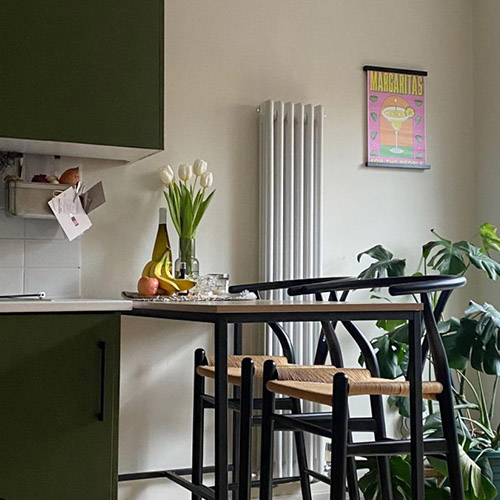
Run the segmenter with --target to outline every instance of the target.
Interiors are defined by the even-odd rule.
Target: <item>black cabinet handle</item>
[[[103,340],[98,342],[98,347],[100,351],[100,390],[99,411],[97,417],[100,422],[104,422],[105,418],[105,403],[106,373],[106,344]]]

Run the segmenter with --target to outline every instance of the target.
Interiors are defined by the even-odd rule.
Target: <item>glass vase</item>
[[[182,278],[187,277],[192,278],[197,278],[199,275],[199,262],[195,254],[195,238],[181,238],[179,240],[179,256],[175,262],[175,278]]]

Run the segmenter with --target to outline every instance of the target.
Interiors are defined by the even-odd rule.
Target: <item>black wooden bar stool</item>
[[[294,365],[296,361],[294,348],[288,335],[279,323],[269,323],[268,325],[279,342],[283,356],[241,355],[242,346],[240,325],[236,325],[234,342],[235,354],[228,357],[228,382],[233,385],[233,397],[229,402],[229,407],[233,412],[233,483],[231,487],[239,499],[250,499],[251,479],[251,451],[252,427],[260,424],[260,416],[254,415],[254,409],[261,410],[262,400],[253,396],[254,377],[262,378],[264,361],[271,359],[278,366]],[[193,417],[192,466],[192,482],[197,485],[203,484],[203,472],[210,469],[203,467],[204,429],[204,410],[214,408],[215,402],[214,396],[205,393],[205,378],[215,378],[215,366],[213,357],[207,356],[203,349],[198,349],[195,354]],[[263,292],[284,289],[294,286],[300,286],[345,279],[345,277],[325,277],[317,278],[246,284],[233,286],[228,290],[233,294],[246,290],[254,292],[260,300]],[[297,430],[294,435],[300,477],[280,478],[274,479],[274,484],[289,482],[300,480],[303,499],[311,499],[309,477],[305,471],[308,469],[303,432]],[[314,363],[318,365],[324,365],[329,353],[332,359],[337,359],[340,353],[338,343],[331,340],[334,325],[324,325],[317,344]],[[278,409],[291,411],[295,414],[301,413],[300,401],[293,398],[280,398],[276,405]],[[347,296],[347,291],[338,299],[343,301]],[[199,500],[200,496],[193,494],[193,500]],[[330,299],[338,300],[334,292]]]
[[[261,457],[261,481],[260,500],[270,500],[272,496],[272,471],[273,431],[276,424],[326,437],[332,439],[332,472],[331,479],[312,472],[306,472],[330,484],[330,499],[335,500],[344,500],[346,496],[346,482],[347,466],[349,458],[370,456],[385,457],[404,454],[431,455],[444,455],[448,465],[451,495],[454,500],[464,500],[453,399],[452,384],[446,354],[437,326],[437,322],[453,289],[464,286],[467,281],[461,277],[404,277],[369,280],[339,281],[325,286],[317,285],[307,285],[289,290],[290,294],[318,293],[335,290],[388,287],[390,295],[421,295],[425,328],[423,333],[422,354],[425,359],[430,351],[435,377],[435,381],[421,382],[420,359],[410,363],[408,381],[398,381],[377,377],[369,370],[359,368],[345,369],[334,367],[300,367],[280,366],[271,360],[264,364],[264,381]],[[418,438],[416,442],[408,440],[394,440],[379,436],[376,429],[366,425],[356,425],[357,419],[348,419],[348,397],[354,395],[368,395],[371,399],[387,395],[412,396],[416,399],[420,397],[438,400],[442,421],[444,438]],[[329,405],[332,409],[327,421],[319,419],[315,421],[307,418],[307,414],[291,415],[280,415],[275,412],[276,394]],[[415,500],[423,499],[423,464],[418,461],[412,464],[412,487]],[[352,443],[348,437],[350,431],[374,431],[374,441]],[[410,330],[409,346],[420,346],[420,329]],[[360,346],[359,336],[364,337],[357,329],[349,326],[348,330]],[[412,404],[411,420],[413,425],[423,417],[414,411]],[[433,310],[431,297],[432,292],[440,295]],[[373,350],[367,339],[361,351],[368,347]],[[382,488],[386,479],[381,475]]]

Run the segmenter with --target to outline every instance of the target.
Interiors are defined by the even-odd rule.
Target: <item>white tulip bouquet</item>
[[[162,181],[166,188],[164,192],[172,222],[180,238],[187,238],[191,239],[195,238],[197,228],[215,192],[215,189],[207,195],[207,189],[211,187],[213,183],[213,174],[207,170],[207,162],[197,159],[193,166],[188,164],[181,164],[178,169],[178,181],[176,181],[172,168],[168,165],[160,168],[159,173]]]

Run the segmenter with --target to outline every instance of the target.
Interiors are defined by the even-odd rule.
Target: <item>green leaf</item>
[[[433,480],[426,480],[425,485],[425,498],[429,500],[451,500],[451,494],[448,487],[439,486],[434,478]]]
[[[491,249],[500,252],[500,239],[497,235],[497,228],[490,223],[483,223],[479,229],[479,234],[482,240],[483,246],[486,250]]]
[[[415,104],[418,108],[419,107],[423,104],[423,101],[421,100],[415,100]]]
[[[376,326],[381,329],[386,331],[387,332],[391,332],[397,328],[398,326],[406,324],[406,320],[379,320],[376,322]]]
[[[178,236],[185,238],[190,238],[194,237],[192,228],[193,216],[193,199],[191,191],[183,184],[181,187],[181,205],[180,214],[181,228],[181,232]]]
[[[480,305],[471,300],[469,306],[465,312],[465,318],[462,319],[460,327],[457,333],[457,348],[461,354],[469,356],[473,367],[477,370],[493,375],[500,376],[500,313],[493,305],[486,303]]]
[[[389,260],[393,258],[393,254],[380,245],[377,245],[367,250],[362,252],[357,255],[357,260],[359,263],[363,255],[367,255],[378,261]]]
[[[431,466],[438,472],[442,475],[446,477],[448,476],[448,470],[447,463],[445,460],[434,457],[429,456],[427,458]]]
[[[370,101],[373,102],[377,102],[378,100],[378,96],[376,96],[372,95],[371,97],[370,95]]]
[[[405,321],[403,324],[395,328],[390,334],[390,336],[391,340],[400,343],[404,344],[407,346],[409,342],[408,331],[408,325]]]
[[[457,347],[457,340],[458,336],[456,332],[448,334],[442,336],[442,339],[448,359],[449,367],[458,370],[463,370],[467,368],[468,364],[468,357],[462,355],[459,351]]]
[[[475,334],[477,322],[468,318],[463,318],[461,321],[460,326],[457,332],[457,336],[455,345],[459,353],[464,357],[469,358],[473,343],[476,333]]]
[[[484,349],[483,343],[479,339],[475,338],[472,344],[472,348],[470,357],[472,366],[475,370],[482,371],[483,369]]]
[[[367,255],[374,259],[376,262],[372,264],[366,269],[359,274],[359,277],[364,279],[375,278],[379,278],[399,276],[404,276],[406,261],[405,259],[394,259],[393,254],[380,245],[377,245],[357,255],[358,263],[363,255]]]
[[[381,336],[373,343],[373,347],[377,350],[377,357],[379,364],[381,375],[384,378],[394,379],[401,375],[401,370],[398,365],[398,358],[397,354],[393,349],[389,339],[385,336]]]
[[[415,121],[417,125],[420,124],[421,120],[422,120],[422,116],[421,115],[418,115],[415,117]]]
[[[410,401],[408,397],[396,396],[390,396],[387,401],[388,407],[396,408],[401,416],[408,418],[410,418]]]
[[[407,457],[395,456],[389,459],[391,473],[393,496],[394,500],[411,500],[411,467]],[[369,471],[360,478],[358,484],[365,500],[380,500],[381,496],[377,462],[373,456],[364,461],[360,469],[366,469]]]
[[[428,415],[424,420],[423,431],[425,436],[429,436],[440,437],[442,434],[442,421],[440,412],[436,412]]]
[[[168,195],[165,191],[165,196],[170,213],[172,222],[178,234],[180,234],[181,229],[176,209],[175,200],[174,202],[173,197],[169,192]]]
[[[483,365],[485,373],[493,375],[500,376],[500,353],[497,348],[495,339],[493,337],[486,346],[484,357]]]
[[[205,200],[201,202],[195,218],[193,222],[193,229],[195,232],[202,218],[212,199],[214,194],[215,194],[215,190],[213,190]]]
[[[460,449],[460,459],[465,491],[467,500],[493,500],[496,496],[496,488],[482,471],[481,467],[470,457],[465,452],[461,447]]]
[[[375,121],[377,121],[378,117],[378,114],[374,112],[371,112],[370,114],[371,118]]]
[[[490,257],[480,248],[468,243],[469,255],[469,259],[472,265],[479,269],[483,270],[487,274],[489,278],[495,281],[500,277],[500,263]]]
[[[372,131],[370,135],[370,136],[372,140],[376,139],[376,138],[378,134],[378,132],[376,131]]]
[[[373,150],[370,152],[370,156],[378,156],[378,152],[377,150]]]
[[[439,321],[438,324],[438,330],[441,335],[448,333],[455,332],[457,332],[460,327],[460,319],[455,317],[451,317],[449,320],[445,321]]]
[[[416,156],[417,159],[423,159],[424,157],[425,156],[421,153],[418,153]]]
[[[419,144],[422,143],[423,139],[421,135],[415,135],[415,138]]]
[[[464,241],[452,242],[439,236],[434,230],[431,231],[438,237],[438,241],[431,241],[424,245],[422,249],[422,254],[424,259],[428,259],[433,252],[434,252],[428,263],[431,268],[437,271],[441,274],[452,275],[461,275],[467,268],[466,258],[469,252],[468,242]]]
[[[488,480],[493,481],[493,471],[492,471],[490,462],[487,457],[487,454],[480,455],[482,456],[476,458],[472,457],[479,467],[481,468],[483,476],[485,476]]]

